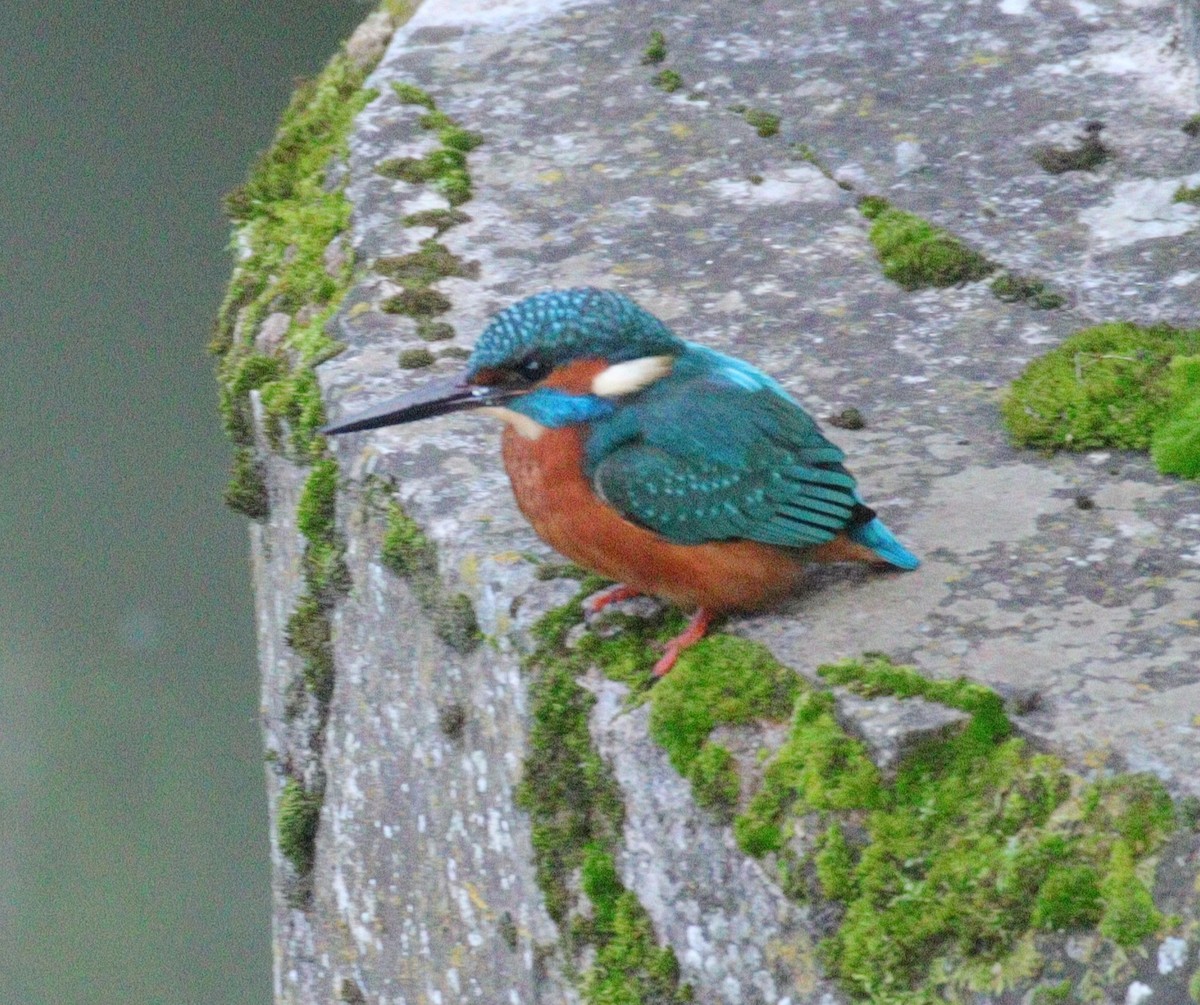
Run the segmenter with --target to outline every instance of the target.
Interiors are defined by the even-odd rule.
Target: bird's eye
[[[531,383],[535,383],[544,377],[548,371],[546,364],[540,359],[536,357],[529,357],[514,368],[517,374]]]

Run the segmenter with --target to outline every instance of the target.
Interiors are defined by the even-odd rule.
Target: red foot
[[[706,634],[713,618],[713,614],[701,607],[692,618],[684,632],[668,642],[664,654],[654,667],[653,674],[656,678],[664,676],[674,665],[682,651],[700,641]]]
[[[587,615],[594,616],[610,604],[642,595],[638,590],[623,584],[618,584],[604,590],[588,599],[584,604]]]

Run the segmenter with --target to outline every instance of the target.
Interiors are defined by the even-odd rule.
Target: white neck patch
[[[674,360],[673,356],[662,355],[643,357],[611,365],[593,378],[591,388],[593,394],[602,397],[618,397],[634,393],[643,389],[670,373]]]
[[[511,426],[522,437],[529,440],[538,440],[547,429],[530,417],[514,410],[496,406],[486,406],[476,409],[477,413],[488,415],[501,420]]]

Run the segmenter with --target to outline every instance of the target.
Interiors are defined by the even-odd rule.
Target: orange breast
[[[803,567],[797,553],[750,541],[739,540],[692,545],[679,545],[633,523],[599,498],[583,475],[583,431],[578,427],[548,430],[536,440],[525,439],[508,426],[503,435],[503,457],[518,505],[541,538],[568,558],[611,579],[622,582],[643,593],[663,597],[683,607],[704,607],[716,612],[759,607],[793,588]]]

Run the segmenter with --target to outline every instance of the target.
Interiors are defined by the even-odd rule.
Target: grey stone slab
[[[688,783],[675,774],[664,753],[648,736],[649,706],[626,707],[627,687],[595,676],[585,684],[598,698],[592,712],[593,731],[600,751],[610,763],[626,797],[624,848],[618,863],[623,883],[639,895],[661,939],[676,951],[683,979],[697,989],[696,1001],[708,1005],[768,1005],[786,1001],[833,1005],[847,1000],[819,973],[809,907],[789,901],[759,863],[739,850],[729,829],[696,812]]]
[[[865,743],[870,756],[886,777],[893,777],[900,762],[922,742],[940,739],[960,731],[970,719],[967,714],[917,697],[902,699],[891,696],[865,698],[844,687],[835,687],[833,691],[837,704],[837,716],[842,726]]]
[[[448,279],[439,284],[456,305],[448,317],[466,348],[491,312],[534,290],[588,282],[626,290],[688,337],[743,356],[773,373],[818,417],[856,406],[868,417],[864,431],[834,431],[871,502],[927,560],[912,576],[821,575],[794,604],[735,624],[805,673],[824,661],[874,647],[914,661],[926,672],[1041,690],[1045,698],[1023,727],[1078,754],[1155,770],[1178,791],[1200,791],[1198,639],[1200,502],[1192,485],[1156,476],[1145,457],[1099,454],[1045,458],[1009,448],[997,417],[999,390],[1029,358],[1084,324],[1111,317],[1196,323],[1197,242],[1149,229],[1140,241],[1116,244],[1083,219],[1117,203],[1124,185],[1188,178],[1200,167],[1200,147],[1178,129],[1193,105],[1194,67],[1170,46],[1176,12],[1169,4],[873,4],[854,8],[765,4],[677,9],[635,2],[550,8],[492,6],[486,16],[428,8],[395,41],[374,77],[385,93],[362,114],[352,146],[353,243],[361,259],[415,248],[421,236],[398,221],[431,198],[427,190],[373,174],[382,158],[420,152],[433,141],[386,86],[399,78],[426,87],[444,109],[488,138],[470,160],[477,196],[466,208],[473,219],[443,235],[448,248],[481,264],[480,280]],[[800,141],[834,171],[853,167],[858,191],[877,192],[954,230],[1004,264],[1046,277],[1070,295],[1074,309],[1039,312],[995,300],[984,285],[908,294],[881,276],[852,194],[842,190],[792,149]],[[359,439],[436,516],[433,529],[453,549],[474,550],[463,534],[485,510],[534,555],[545,551],[514,516],[495,457],[494,433],[467,416]],[[424,379],[394,370],[395,352],[419,345],[410,322],[356,307],[337,323],[350,350],[321,369],[335,409],[355,408]],[[1095,173],[1046,174],[1030,157],[1037,143],[1068,138],[1084,117],[1103,118],[1115,156]],[[652,27],[663,30],[686,89],[667,96],[638,57]],[[780,113],[781,134],[764,140],[728,107],[739,103]],[[895,161],[896,143],[919,143],[925,165],[909,171]],[[378,282],[365,274],[352,302],[378,303]],[[1090,512],[1072,504],[1079,491],[1097,500]],[[1200,212],[1174,221],[1194,235]]]

